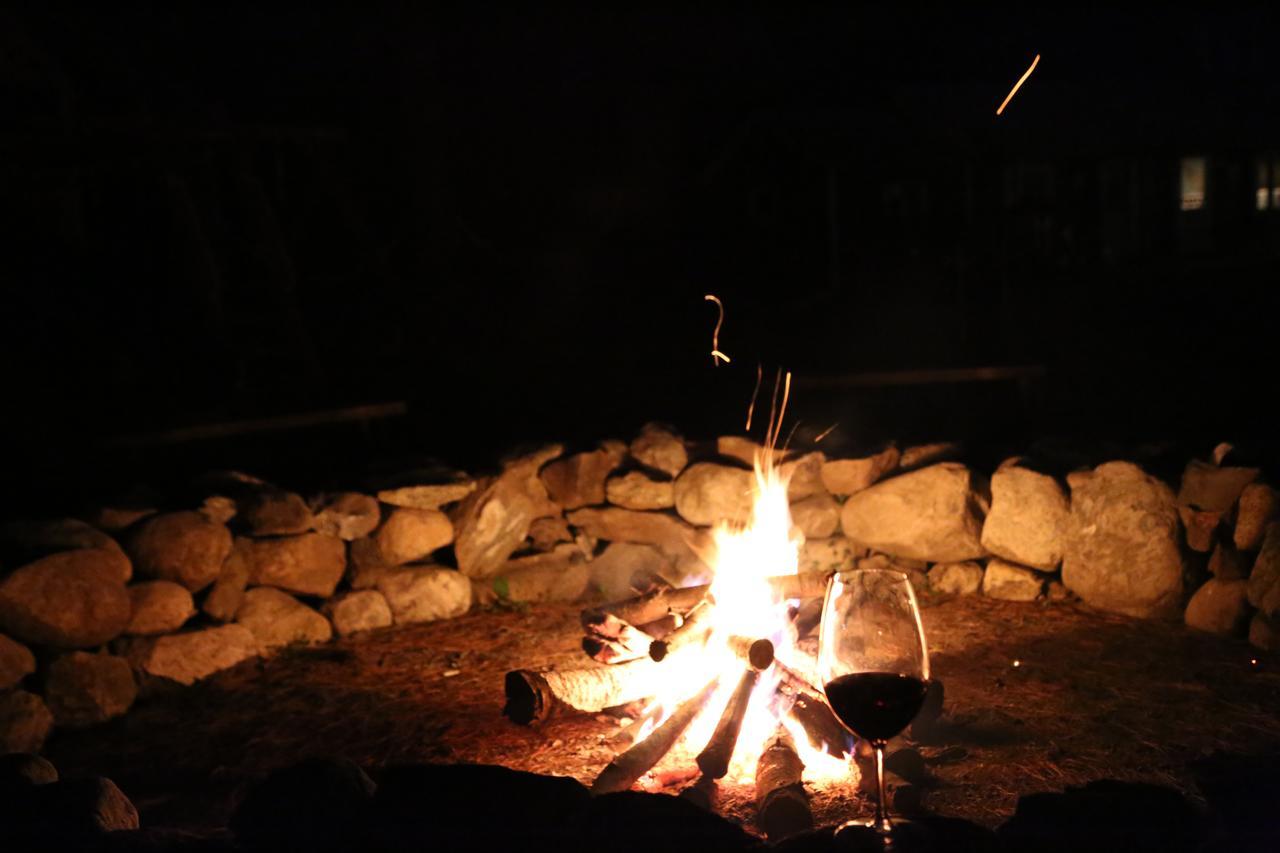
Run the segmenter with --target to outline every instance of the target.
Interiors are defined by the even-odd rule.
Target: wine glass
[[[930,673],[927,648],[916,596],[905,573],[877,568],[836,573],[829,582],[821,618],[818,669],[828,702],[838,718],[855,735],[870,742],[874,750],[877,781],[876,813],[873,822],[853,821],[844,825],[868,827],[887,839],[892,829],[885,806],[884,775],[884,749],[888,740],[901,732],[919,712],[925,697]]]

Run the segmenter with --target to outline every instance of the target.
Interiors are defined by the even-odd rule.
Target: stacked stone
[[[758,444],[740,436],[693,444],[668,427],[650,424],[632,442],[608,441],[591,450],[569,454],[557,444],[506,461],[493,476],[474,478],[455,472],[407,473],[392,489],[321,494],[308,499],[242,473],[203,477],[184,509],[161,512],[149,506],[107,507],[84,521],[11,524],[0,529],[3,566],[17,568],[0,574],[0,752],[37,752],[53,726],[88,726],[123,714],[150,679],[190,683],[282,647],[393,626],[461,616],[476,604],[501,607],[584,597],[625,598],[658,582],[681,586],[707,581],[714,526],[750,518]],[[801,572],[888,566],[908,573],[921,596],[975,595],[1024,603],[1076,596],[1089,606],[1138,617],[1171,617],[1183,612],[1188,551],[1207,553],[1211,577],[1186,604],[1185,621],[1194,628],[1229,634],[1247,630],[1256,646],[1275,649],[1280,610],[1280,497],[1251,469],[1192,462],[1177,494],[1131,462],[1111,462],[1059,479],[1013,457],[986,479],[958,462],[955,445],[934,444],[854,458],[827,458],[823,453],[781,454]]]

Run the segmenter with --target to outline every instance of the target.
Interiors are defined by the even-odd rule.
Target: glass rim
[[[853,568],[838,570],[832,574],[832,578],[856,575],[874,574],[883,575],[894,575],[905,580],[910,581],[910,576],[905,572],[898,569],[876,568],[865,568]]]

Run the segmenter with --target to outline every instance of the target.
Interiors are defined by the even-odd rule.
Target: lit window
[[[1202,157],[1186,157],[1181,159],[1181,210],[1185,211],[1198,210],[1203,207],[1205,198],[1206,160]]]
[[[1257,176],[1255,197],[1257,210],[1280,210],[1280,157],[1263,158],[1258,158],[1256,172]]]

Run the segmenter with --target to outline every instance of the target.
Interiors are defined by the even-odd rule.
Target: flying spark
[[[745,431],[750,432],[755,405],[762,379],[762,365],[758,362],[757,371],[757,377],[751,400],[749,404],[746,421]]]
[[[819,443],[838,427],[838,421],[822,432],[814,439],[814,444]]]
[[[1038,53],[1029,67],[1015,84],[996,112],[997,116],[1001,115],[1007,105],[1022,85],[1035,69],[1040,60],[1040,56]]]
[[[713,294],[705,294],[704,300],[714,302],[717,306],[719,311],[718,318],[713,334],[711,355],[713,359],[713,365],[718,366],[720,360],[727,364],[730,363],[730,358],[719,350],[718,336],[724,320],[724,309],[721,300]]]

